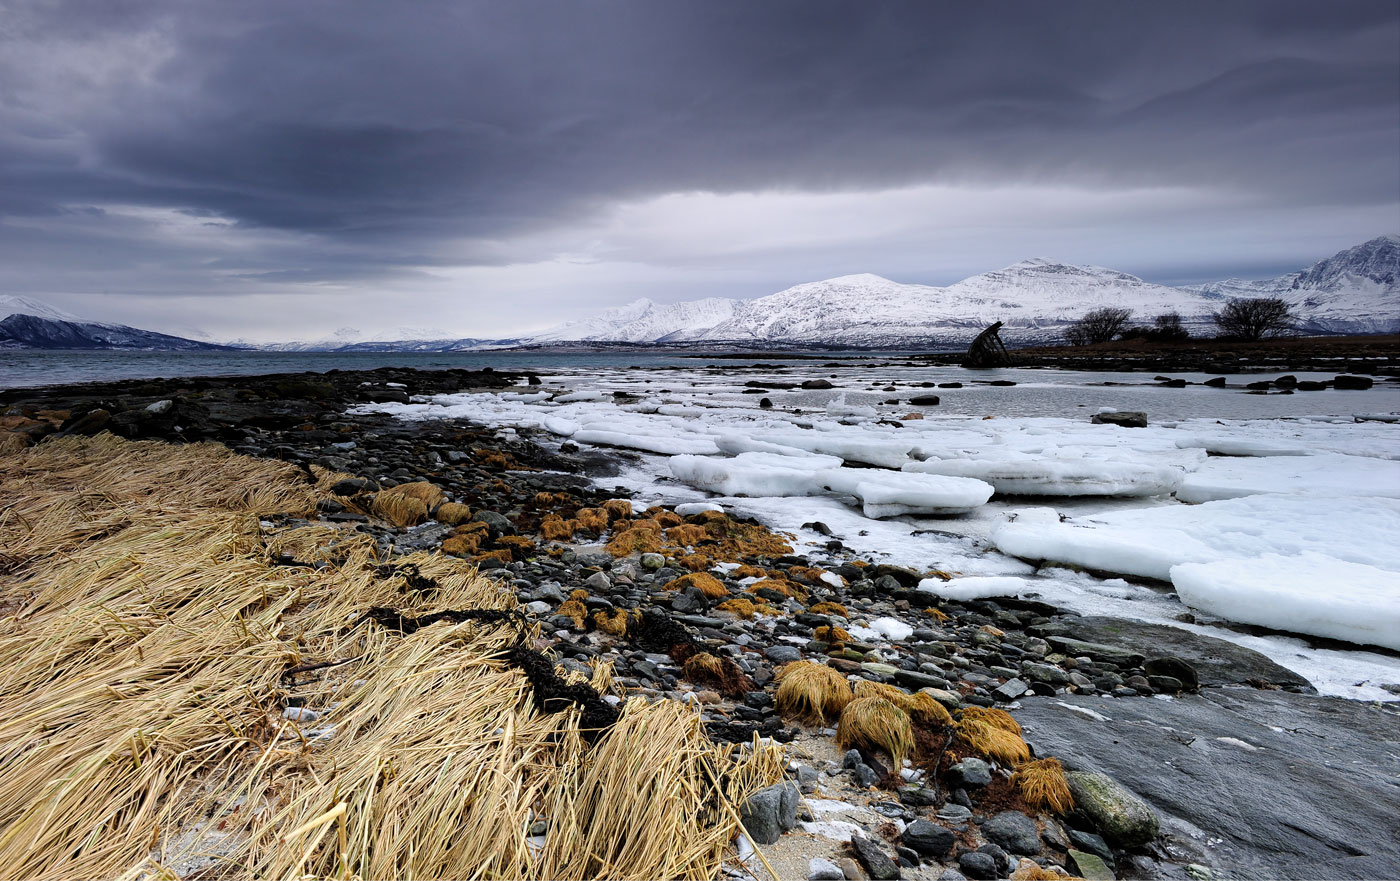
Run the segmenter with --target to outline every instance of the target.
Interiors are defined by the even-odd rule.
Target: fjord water
[[[887,399],[910,396],[909,383],[963,382],[963,389],[917,389],[916,394],[938,394],[942,403],[927,414],[1085,417],[1102,408],[1145,410],[1152,419],[1208,418],[1263,419],[1314,416],[1348,417],[1360,413],[1400,411],[1400,383],[1379,383],[1370,391],[1299,392],[1293,395],[1249,395],[1237,389],[1161,388],[1149,373],[1028,369],[970,370],[954,367],[906,367],[908,352],[860,353],[838,352],[788,359],[767,352],[748,359],[731,359],[697,353],[621,351],[555,352],[527,351],[435,353],[63,351],[0,350],[0,389],[116,380],[372,369],[387,366],[432,369],[492,367],[502,371],[523,370],[589,383],[632,380],[641,369],[662,389],[667,374],[685,378],[684,384],[730,386],[755,376],[742,367],[758,363],[782,365],[781,378],[796,382],[811,378],[828,378],[852,405],[875,405]],[[1233,386],[1287,372],[1258,372],[1258,368],[1229,377]],[[1171,375],[1197,384],[1213,376],[1207,374],[1176,373]],[[1298,372],[1298,379],[1330,379],[1332,375]],[[831,394],[813,396],[812,405],[824,407]],[[900,383],[900,392],[881,392],[887,381]],[[999,379],[1015,382],[1013,388],[987,385]]]

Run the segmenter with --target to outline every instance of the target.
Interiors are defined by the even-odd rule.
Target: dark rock
[[[829,381],[825,379],[813,379],[804,381],[800,384],[800,388],[808,390],[826,390],[834,388],[833,384]]]
[[[953,831],[923,818],[918,818],[908,825],[901,837],[903,843],[922,855],[937,858],[945,856],[953,847],[956,842],[956,836]]]
[[[1194,691],[1198,690],[1200,685],[1199,678],[1191,665],[1182,659],[1173,657],[1159,657],[1149,659],[1142,665],[1151,683],[1152,677],[1169,677],[1175,679],[1180,685],[1179,690],[1184,689]]]
[[[741,809],[740,818],[748,834],[757,844],[768,845],[776,842],[785,828],[783,824],[787,814],[784,802],[790,800],[792,809],[792,822],[786,829],[796,825],[796,806],[797,800],[796,787],[789,783],[779,783],[763,789],[751,796]]]
[[[1275,386],[1281,388],[1292,388],[1297,386],[1299,381],[1295,375],[1289,374],[1278,377],[1273,381]]]
[[[940,397],[936,395],[924,395],[912,397],[909,402],[912,406],[935,406],[940,404]]]
[[[915,690],[926,687],[945,690],[949,689],[949,683],[945,678],[921,672],[899,669],[894,675],[895,681],[902,685]]]
[[[764,657],[777,664],[784,664],[802,660],[802,651],[792,645],[774,645],[764,651]]]
[[[901,867],[908,868],[917,868],[920,863],[920,855],[912,849],[901,845],[895,845],[895,851],[898,859],[898,863]]]
[[[1013,678],[992,691],[992,695],[998,700],[1005,702],[1010,702],[1019,699],[1025,692],[1028,688],[1028,684],[1018,678]]]
[[[1218,376],[1205,381],[1204,381],[1203,385],[1217,388],[1222,388],[1226,386],[1226,377]]]
[[[331,486],[330,490],[332,494],[340,496],[352,496],[362,492],[371,491],[378,489],[373,481],[364,477],[354,477],[341,480]]]
[[[1332,381],[1333,388],[1340,390],[1367,390],[1373,387],[1374,381],[1370,376],[1344,375],[1336,375]]]
[[[1155,693],[1166,694],[1174,694],[1179,693],[1184,690],[1183,684],[1179,679],[1169,676],[1154,676],[1146,677],[1150,687]]]
[[[1024,814],[1017,811],[1003,811],[986,821],[981,827],[981,832],[986,839],[1012,853],[1031,856],[1041,853],[1041,844],[1035,822]]]
[[[900,878],[901,874],[899,867],[875,841],[863,835],[852,835],[851,845],[859,862],[874,881],[889,881]]]
[[[1102,646],[1128,651],[1130,657],[1117,663],[1131,665],[1133,656],[1141,664],[1144,657],[1174,657],[1191,666],[1197,675],[1199,686],[1206,687],[1265,682],[1300,691],[1315,691],[1306,679],[1274,662],[1262,654],[1226,641],[1194,633],[1175,627],[1102,616],[1066,617],[1037,629],[1058,650],[1071,655],[1086,654],[1097,660],[1114,660],[1100,651]],[[1083,647],[1064,642],[1061,637],[1068,637],[1099,646],[1097,650],[1079,650]]]
[[[980,881],[991,881],[1000,877],[1000,873],[995,858],[988,854],[977,852],[969,852],[961,855],[958,860],[959,868],[966,877]]]
[[[1114,857],[1111,849],[1102,837],[1093,833],[1070,828],[1068,832],[1071,841],[1075,847],[1098,856],[1106,862],[1109,866],[1113,865]]]
[[[515,528],[508,518],[495,511],[477,511],[472,518],[472,522],[481,522],[486,524],[494,536],[514,534]]]
[[[1146,413],[1141,411],[1114,411],[1112,412],[1098,413],[1091,417],[1091,422],[1095,424],[1105,424],[1123,427],[1146,427],[1148,423]]]
[[[938,795],[935,790],[915,785],[906,785],[898,787],[898,798],[904,804],[916,807],[937,805],[939,801]]]
[[[1305,380],[1298,383],[1297,390],[1302,391],[1321,391],[1327,388],[1327,382],[1317,381]]]
[[[992,777],[990,765],[981,759],[970,757],[958,762],[949,768],[948,773],[951,781],[955,784],[974,787],[984,787],[992,783]]]
[[[863,762],[861,762],[852,769],[852,778],[854,783],[861,788],[869,788],[878,784],[881,778],[871,767]]]
[[[760,399],[758,406],[762,409],[770,409],[774,406],[772,400],[766,396]]]

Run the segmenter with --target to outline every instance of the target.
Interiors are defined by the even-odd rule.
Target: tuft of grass
[[[443,502],[437,506],[432,513],[434,518],[441,523],[455,526],[470,521],[473,513],[468,505],[455,502]]]
[[[625,499],[610,499],[602,503],[601,508],[607,515],[610,521],[616,521],[631,518],[633,511],[632,505],[630,501]]]
[[[842,604],[835,602],[826,601],[817,603],[811,606],[808,611],[813,614],[824,615],[836,615],[847,619],[849,615],[847,608]]]
[[[619,609],[610,613],[606,610],[598,610],[593,613],[592,620],[596,629],[617,637],[625,637],[631,617],[627,611]]]
[[[698,587],[707,599],[716,600],[724,599],[730,596],[729,590],[716,578],[708,573],[697,572],[673,579],[664,585],[664,590],[684,590],[690,587]]]
[[[842,710],[837,728],[836,742],[842,749],[859,748],[878,748],[889,754],[896,770],[914,749],[913,731],[909,716],[892,702],[882,697],[871,695],[855,698]]]
[[[946,709],[931,696],[922,692],[911,694],[893,685],[865,680],[856,683],[855,692],[857,697],[877,696],[888,700],[906,713],[914,723],[926,728],[949,726],[953,724],[953,719]]]
[[[982,755],[1013,767],[1029,760],[1030,755],[1029,747],[1020,735],[977,718],[968,716],[965,711],[956,723],[956,732],[973,750]]]
[[[967,706],[960,711],[960,718],[965,720],[972,719],[978,720],[994,727],[999,728],[1019,736],[1022,732],[1021,726],[1007,711],[996,708],[972,706]]]
[[[1062,815],[1068,814],[1074,807],[1074,800],[1062,764],[1056,758],[1046,758],[1040,760],[1023,763],[1013,773],[1012,782],[1020,791],[1025,802],[1035,809]]]
[[[839,626],[819,626],[814,629],[813,634],[815,639],[832,644],[848,642],[852,638],[848,631]]]
[[[781,715],[811,726],[821,725],[837,718],[854,696],[845,677],[833,668],[808,661],[797,661],[784,666],[778,673],[778,687],[775,694],[776,707]]]
[[[540,523],[540,534],[546,541],[566,541],[571,538],[578,527],[578,522],[573,519],[566,520],[555,514],[547,514]]]
[[[600,508],[585,508],[577,510],[575,517],[580,528],[586,528],[599,535],[606,531],[610,522],[607,512]]]

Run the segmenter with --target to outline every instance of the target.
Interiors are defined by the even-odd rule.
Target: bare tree
[[[1213,319],[1223,336],[1252,341],[1286,332],[1294,327],[1295,319],[1288,304],[1279,297],[1264,298],[1232,299],[1219,311],[1213,314]]]
[[[1066,339],[1073,345],[1077,346],[1108,342],[1117,336],[1131,316],[1131,310],[1113,307],[1104,307],[1088,312],[1065,332]]]
[[[1154,319],[1153,339],[1161,341],[1175,341],[1189,339],[1189,334],[1183,326],[1180,314],[1174,311],[1157,315]]]

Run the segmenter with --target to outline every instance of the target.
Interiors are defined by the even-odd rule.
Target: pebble
[[[838,864],[823,858],[811,858],[809,862],[808,881],[843,881],[845,876]]]

